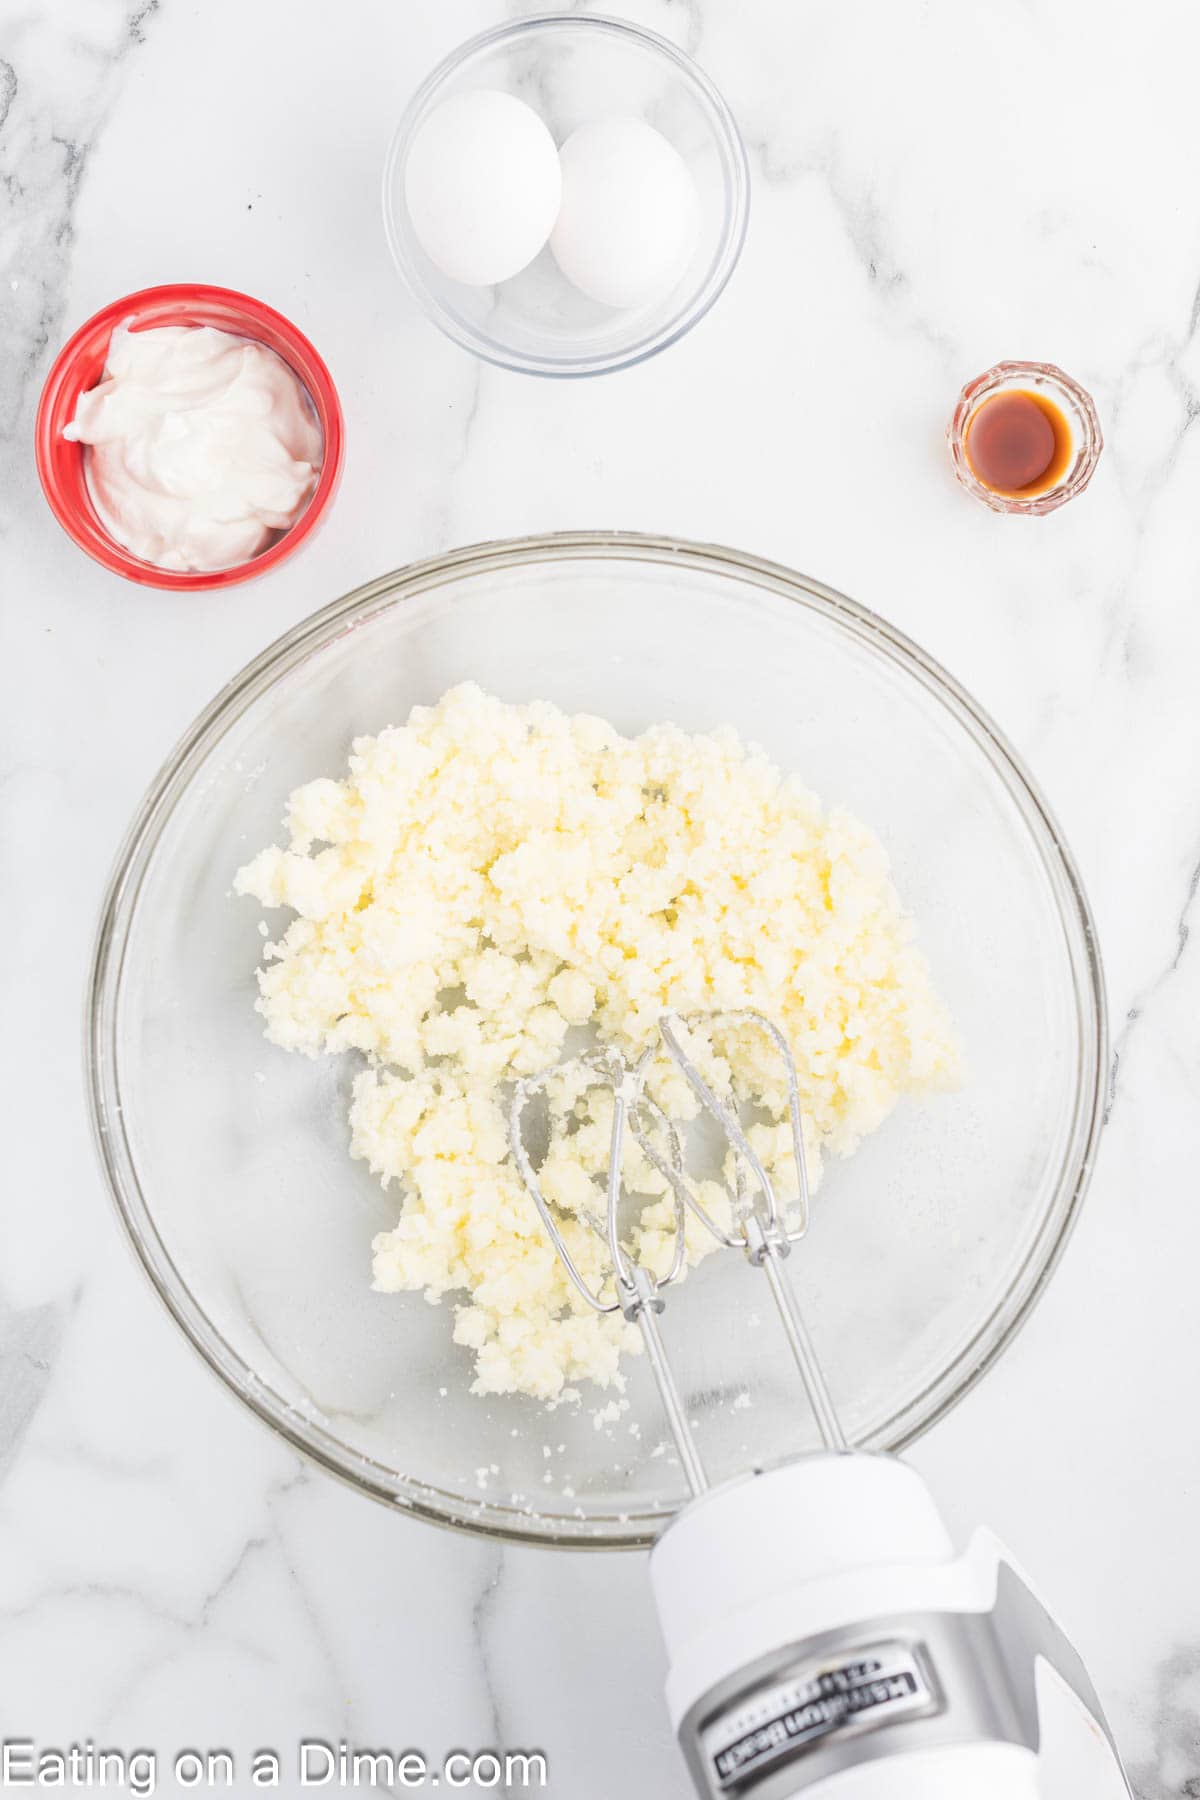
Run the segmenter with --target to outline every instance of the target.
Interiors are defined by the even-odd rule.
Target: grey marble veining
[[[961,1534],[986,1517],[1039,1579],[1093,1666],[1144,1800],[1200,1794],[1200,1427],[1195,1399],[1200,1135],[1200,710],[1195,699],[1200,653],[1200,234],[1192,96],[1200,26],[1188,0],[1151,0],[1138,10],[1047,0],[1012,8],[818,1],[632,0],[626,10],[697,54],[736,109],[752,156],[755,206],[743,264],[711,318],[662,359],[605,382],[535,383],[476,364],[434,334],[398,290],[378,226],[377,174],[398,107],[435,58],[506,9],[468,0],[423,7],[222,0],[15,0],[0,12],[0,821],[4,1091],[12,1101],[0,1212],[0,1691],[5,1735],[290,1750],[301,1735],[442,1751],[494,1742],[547,1749],[555,1797],[606,1800],[614,1785],[604,1737],[615,1708],[626,1740],[621,1785],[634,1796],[686,1794],[659,1703],[660,1661],[641,1561],[499,1550],[397,1521],[305,1468],[238,1410],[179,1342],[121,1245],[91,1157],[77,1069],[78,1014],[96,905],[111,854],[140,792],[177,735],[229,674],[287,625],[362,579],[454,543],[576,524],[678,531],[781,557],[889,615],[976,692],[1034,767],[1076,850],[1100,923],[1114,1026],[1109,1115],[1097,1177],[1069,1253],[1025,1332],[979,1390],[913,1452]],[[187,604],[126,587],[80,559],[40,502],[29,443],[37,394],[55,348],[100,304],[152,281],[206,279],[262,294],[309,332],[333,365],[351,426],[347,477],[330,526],[296,564],[261,584]],[[1087,496],[1047,521],[997,521],[954,489],[940,434],[960,381],[1002,356],[1060,360],[1096,393],[1108,448]]]
[[[0,430],[7,441],[28,414],[31,386],[42,372],[47,351],[54,346],[65,303],[74,237],[74,213],[92,150],[124,82],[130,59],[145,43],[161,0],[138,0],[131,5],[102,0],[83,8],[61,1],[44,9],[32,8],[4,23],[0,61],[0,184],[4,193],[4,264],[7,277],[0,332]],[[29,460],[13,458],[14,471]]]

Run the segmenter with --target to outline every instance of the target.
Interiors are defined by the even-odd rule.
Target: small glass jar
[[[946,432],[957,478],[964,488],[996,512],[1039,515],[1053,511],[1087,487],[1104,443],[1095,405],[1087,391],[1055,365],[1010,360],[996,365],[963,387]],[[1070,441],[1064,468],[1050,487],[1008,490],[987,484],[974,469],[967,451],[971,427],[983,404],[1008,391],[1027,393],[1039,398],[1059,414]]]

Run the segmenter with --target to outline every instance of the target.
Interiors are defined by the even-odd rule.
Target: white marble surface
[[[378,224],[377,173],[397,108],[432,60],[500,12],[500,0],[320,5],[312,0],[5,0],[0,17],[0,535],[6,1147],[0,1297],[0,1718],[3,1736],[252,1750],[318,1736],[443,1751],[459,1744],[544,1746],[561,1800],[686,1793],[659,1702],[661,1670],[641,1560],[505,1551],[398,1521],[297,1463],[218,1387],[171,1328],[122,1244],[93,1163],[78,1079],[78,1020],[94,910],[113,848],[144,785],[177,734],[230,673],[292,621],[381,570],[459,542],[565,525],[625,526],[711,537],[790,561],[887,614],[943,660],[998,718],[1041,777],[1077,852],[1100,920],[1114,1025],[1112,1108],[1095,1183],[1064,1265],[1018,1343],[964,1406],[913,1451],[961,1531],[985,1516],[1044,1583],[1106,1694],[1142,1800],[1200,1794],[1200,1302],[1200,949],[1200,604],[1200,211],[1194,85],[1200,30],[1191,0],[882,4],[875,0],[630,0],[628,10],[693,50],[728,95],[750,144],[755,202],[744,263],[712,317],[665,357],[617,378],[560,386],[482,368],[433,333],[399,291]],[[117,294],[173,278],[212,280],[263,295],[307,329],[333,365],[349,418],[347,477],[332,522],[298,562],[255,586],[186,601],[132,588],[90,566],[58,530],[39,497],[29,441],[48,358],[70,329]],[[1045,521],[999,521],[954,488],[940,432],[959,382],[1004,355],[1060,360],[1097,395],[1109,445],[1089,494]]]

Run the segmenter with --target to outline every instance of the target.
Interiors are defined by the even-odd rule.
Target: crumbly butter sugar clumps
[[[629,740],[598,717],[568,717],[549,704],[507,705],[468,683],[410,714],[407,724],[355,741],[346,778],[311,781],[289,797],[286,848],[267,847],[236,875],[236,891],[296,913],[279,940],[265,945],[257,1005],[272,1043],[310,1055],[356,1049],[368,1059],[353,1088],[350,1150],[402,1196],[397,1226],[374,1240],[374,1286],[458,1297],[453,1336],[474,1352],[479,1393],[520,1391],[552,1401],[580,1380],[620,1387],[620,1357],[638,1335],[618,1316],[597,1316],[574,1294],[508,1155],[505,1084],[558,1061],[570,1028],[586,1025],[630,1056],[655,1040],[659,1015],[757,1008],[782,1027],[796,1058],[813,1186],[826,1150],[845,1156],[885,1119],[901,1094],[950,1085],[956,1073],[956,1041],[874,835],[848,815],[831,811],[728,729],[697,736],[663,724]],[[569,1068],[551,1084],[549,1145],[541,1178],[583,1271],[597,1277],[605,1251],[580,1214],[595,1204],[607,1156],[612,1097]],[[762,1033],[742,1027],[690,1045],[711,1081],[756,1103],[755,1147],[783,1193],[794,1192],[783,1070]],[[631,1142],[625,1180],[648,1199],[638,1253],[653,1267],[669,1259],[671,1211],[661,1179]],[[695,1117],[697,1101],[665,1058],[647,1085],[673,1119]],[[699,1228],[688,1231],[691,1262],[710,1246]],[[724,1192],[714,1180],[704,1195],[718,1209]]]

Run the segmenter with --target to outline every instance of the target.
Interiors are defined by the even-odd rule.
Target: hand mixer
[[[787,1041],[770,1019],[745,1010],[684,1020],[668,1013],[659,1022],[661,1043],[732,1152],[731,1225],[718,1222],[688,1177],[679,1131],[644,1088],[657,1043],[631,1065],[611,1047],[588,1052],[578,1061],[614,1095],[604,1217],[583,1218],[607,1243],[611,1276],[595,1285],[582,1276],[525,1146],[522,1121],[530,1101],[562,1070],[553,1068],[518,1083],[510,1113],[510,1141],[517,1166],[572,1284],[591,1308],[637,1323],[692,1497],[651,1551],[651,1581],[670,1662],[666,1700],[695,1788],[708,1800],[1059,1800],[1129,1800],[1131,1792],[1098,1697],[1077,1654],[998,1540],[981,1530],[959,1556],[924,1481],[897,1459],[849,1447],[784,1265],[808,1225],[809,1195],[797,1074]],[[662,1333],[663,1292],[682,1274],[689,1212],[726,1247],[740,1249],[768,1280],[824,1449],[710,1488],[665,1348]],[[785,1207],[738,1117],[705,1080],[684,1041],[703,1027],[760,1029],[779,1054],[784,1071],[799,1196]],[[622,1237],[622,1158],[627,1128],[668,1185],[674,1216],[673,1255],[659,1276],[638,1261]]]

